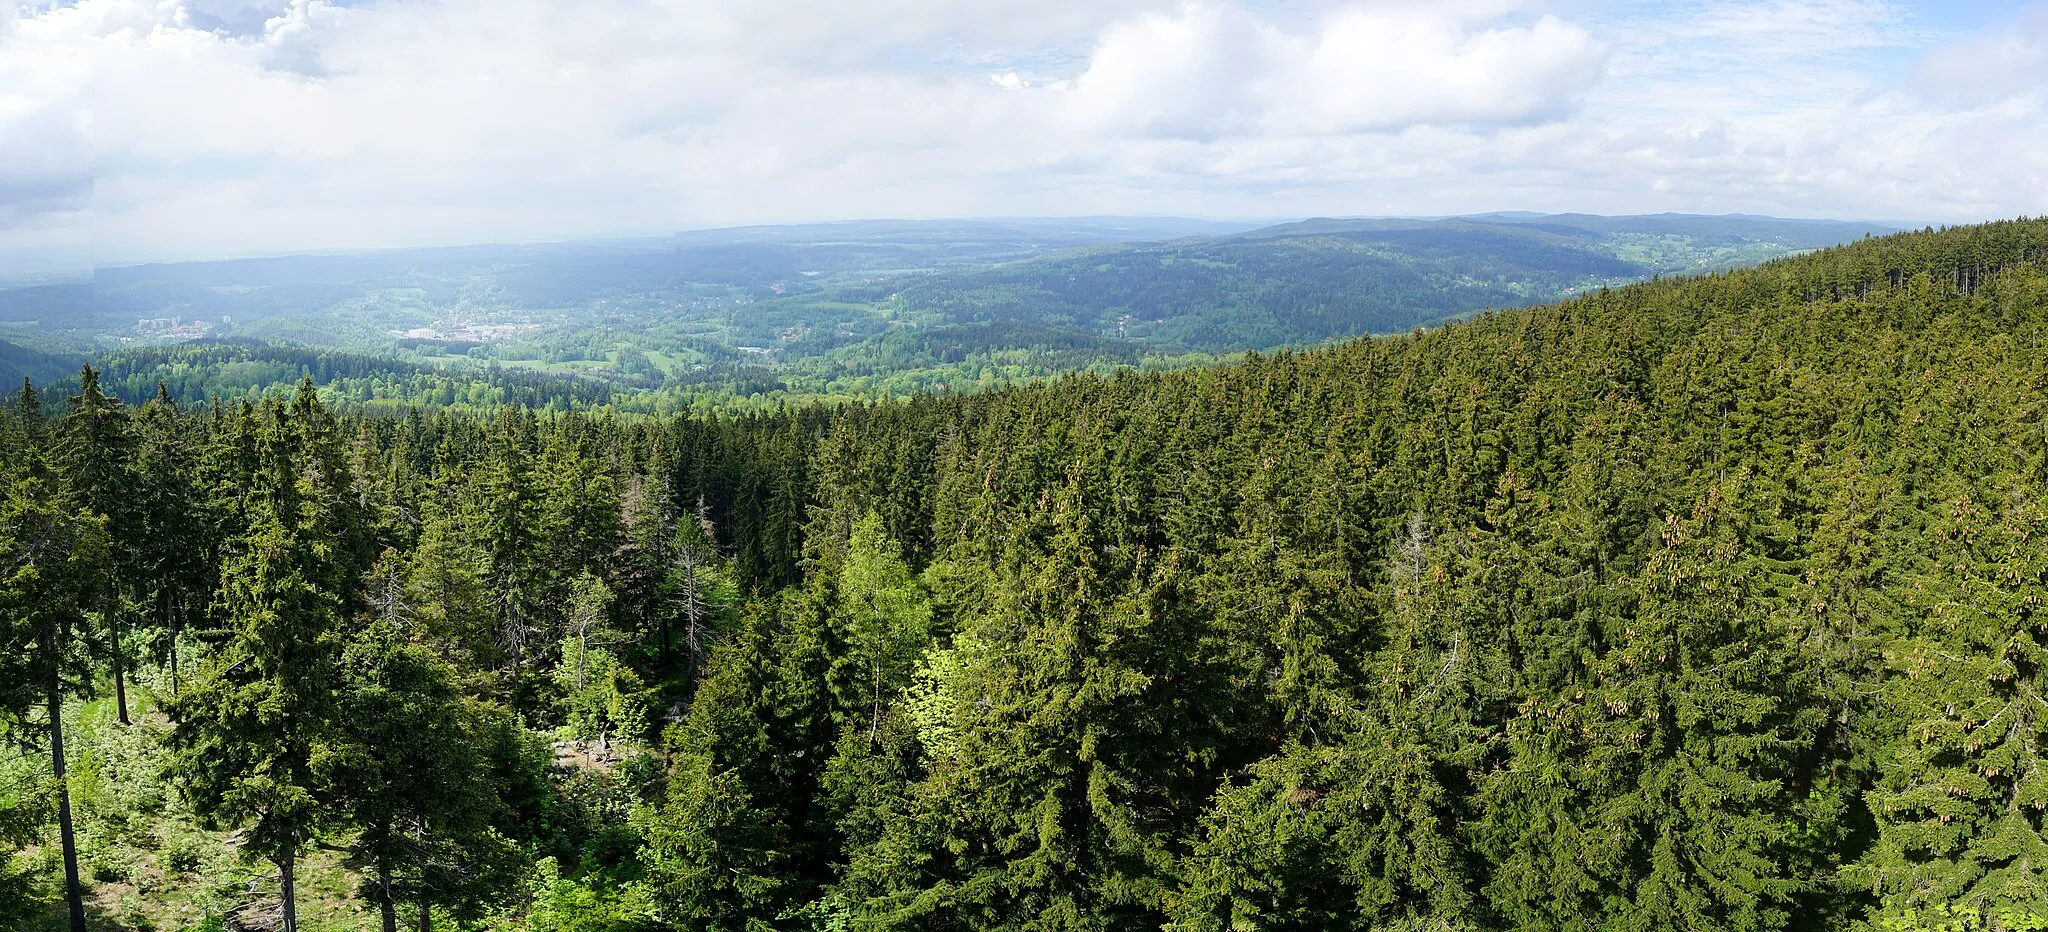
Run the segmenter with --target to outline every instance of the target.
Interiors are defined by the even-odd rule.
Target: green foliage
[[[66,784],[43,779],[46,755],[0,762],[0,828],[12,846],[48,849],[51,790],[71,787],[91,902],[107,915],[163,916],[181,894],[219,918],[272,902],[278,883],[234,854],[304,865],[306,898],[334,928],[363,927],[378,905],[424,906],[435,923],[508,929],[1541,930],[2028,929],[2048,913],[2048,784],[2042,784],[2048,467],[2048,222],[2022,221],[1868,241],[1743,271],[1628,286],[1416,333],[1180,371],[1068,376],[1043,385],[868,404],[654,418],[607,411],[329,411],[314,390],[187,413],[163,397],[134,411],[82,388],[70,426],[54,430],[29,392],[1,417],[0,719],[17,746],[41,750],[52,680],[78,742]],[[128,564],[144,640],[187,651],[188,677],[140,674],[133,727],[83,695],[118,678],[100,599],[112,563]],[[41,851],[9,861],[19,896],[50,897],[55,862]],[[1316,224],[1273,239],[1333,238],[1357,245],[1388,231]],[[1221,275],[1188,244],[1161,275]]]
[[[69,510],[52,495],[52,482],[33,466],[30,475],[10,481],[0,502],[0,734],[17,743],[41,743],[34,733],[48,729],[47,717],[39,727],[29,721],[53,692],[74,695],[91,692],[94,645],[87,614],[101,603],[101,593],[110,573],[110,545],[102,520],[88,513]]]
[[[1307,345],[1369,333],[1395,333],[1495,307],[1525,306],[1670,272],[1716,271],[1857,239],[1878,227],[1740,217],[1491,215],[1443,220],[1317,220],[1246,231],[1226,224],[1141,219],[884,223],[695,232],[686,247],[668,239],[295,257],[98,269],[93,282],[0,291],[0,319],[34,323],[16,333],[52,345],[98,344],[108,390],[138,406],[162,383],[181,402],[253,396],[310,377],[330,403],[393,413],[403,406],[584,410],[604,406],[657,414],[713,409],[771,410],[791,401],[825,402],[963,392],[1044,381],[1069,372],[1185,368],[1248,350]],[[0,347],[0,365],[45,382],[63,357]],[[180,328],[164,332],[164,309],[180,308]]]
[[[578,739],[596,742],[602,749],[617,740],[634,736],[644,730],[647,718],[646,689],[640,676],[610,652],[600,647],[588,647],[579,639],[565,642],[563,655],[555,670],[556,685],[563,695],[564,717],[572,734]]]
[[[493,736],[492,707],[460,695],[456,670],[427,646],[410,639],[393,623],[375,620],[349,641],[341,658],[332,732],[311,764],[326,790],[326,805],[340,811],[355,833],[349,848],[366,866],[365,899],[395,911],[400,901],[473,913],[507,887],[517,850],[493,828],[503,806],[490,779],[488,742]]]
[[[2048,927],[2048,918],[2035,912],[2011,908],[2002,909],[1989,916],[1975,909],[1955,906],[1944,902],[1937,902],[1922,908],[1909,908],[1898,914],[1882,918],[1873,923],[1873,927],[1884,932],[1974,932],[1978,930],[1994,930],[1998,932],[2037,932]]]
[[[646,892],[636,887],[613,888],[597,886],[562,877],[555,858],[542,858],[537,862],[528,881],[529,904],[522,921],[509,927],[530,932],[627,932],[656,928]]]
[[[268,402],[258,470],[245,505],[250,525],[232,544],[223,568],[222,601],[233,639],[211,659],[178,705],[180,758],[177,767],[201,814],[232,824],[250,824],[252,856],[289,861],[328,815],[312,761],[329,725],[338,677],[342,599],[335,583],[353,576],[340,569],[319,477],[311,473],[308,453],[279,402]]]
[[[685,927],[742,932],[780,928],[781,918],[798,910],[815,895],[833,848],[832,827],[815,800],[833,723],[831,698],[824,681],[835,648],[816,599],[800,593],[783,596],[779,604],[751,606],[732,640],[715,657],[683,722],[669,731],[669,787],[658,812],[650,815],[644,857],[665,921]]]

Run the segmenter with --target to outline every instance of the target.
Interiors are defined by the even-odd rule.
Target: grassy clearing
[[[146,932],[267,927],[278,906],[276,870],[266,863],[248,863],[241,857],[235,834],[201,827],[177,791],[159,771],[169,724],[148,688],[131,689],[133,726],[119,726],[110,698],[75,704],[66,711],[66,727],[81,873],[87,888],[88,924],[96,932]],[[317,850],[301,860],[298,871],[300,924],[304,932],[353,932],[377,928],[377,912],[354,894],[360,879],[333,851]],[[29,878],[30,913],[23,932],[63,932],[62,874],[54,819],[41,842],[16,857],[16,867]],[[49,780],[47,760],[12,750],[0,773]]]

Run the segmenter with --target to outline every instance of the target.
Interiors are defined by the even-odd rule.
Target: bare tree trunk
[[[380,858],[377,865],[380,894],[383,932],[397,932],[397,921],[396,902],[393,895],[390,869],[387,861]]]
[[[430,923],[430,907],[424,900],[418,904],[418,932],[431,932]]]
[[[109,626],[111,669],[115,687],[117,706],[117,717],[120,724],[131,725],[125,688],[125,669],[120,622],[120,603],[118,594],[110,592],[107,616]]]
[[[281,932],[297,932],[295,901],[295,882],[294,871],[296,856],[295,846],[279,861],[283,911],[283,922]]]
[[[880,661],[878,646],[875,653],[870,658],[871,678],[873,685],[873,709],[871,725],[870,740],[871,745],[878,745],[880,697],[882,686],[879,667]]]
[[[588,647],[586,634],[587,628],[579,626],[578,644],[579,648],[576,669],[576,688],[579,693],[586,688],[586,667]]]
[[[689,653],[688,681],[695,684],[702,651],[702,624],[706,609],[701,588],[700,572],[705,560],[697,545],[685,545],[680,555],[684,572],[682,599],[685,621],[685,644]]]
[[[182,626],[179,622],[176,598],[171,587],[166,585],[164,589],[165,610],[164,619],[169,641],[169,662],[172,699],[178,699],[180,691],[180,681],[178,639]]]
[[[671,650],[671,620],[666,609],[658,612],[660,627],[660,634],[658,667],[665,671],[669,669]]]
[[[48,690],[47,703],[50,726],[52,763],[57,791],[61,849],[66,883],[66,894],[70,932],[86,932],[82,885],[79,870],[67,777],[61,718],[61,688],[57,673],[53,670]]]

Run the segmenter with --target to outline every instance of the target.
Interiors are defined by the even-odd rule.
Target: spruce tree
[[[265,402],[257,471],[241,509],[247,528],[230,542],[219,596],[230,637],[207,661],[174,710],[175,769],[197,813],[210,822],[246,828],[246,853],[277,865],[283,893],[285,932],[296,932],[295,865],[301,851],[336,814],[328,805],[330,791],[314,765],[332,735],[341,641],[340,617],[352,593],[333,588],[345,571],[345,557],[323,504],[324,495],[307,468],[306,432],[277,401]]]
[[[818,592],[788,592],[773,606],[749,606],[733,638],[714,655],[684,721],[670,730],[668,786],[658,818],[652,819],[642,857],[664,907],[663,919],[674,926],[727,932],[763,932],[787,927],[816,896],[827,878],[837,842],[829,817],[819,802],[819,784],[835,722],[824,678],[836,650],[826,623],[825,599]]]
[[[137,584],[147,571],[135,545],[143,530],[138,503],[142,500],[135,461],[136,442],[128,411],[120,400],[102,391],[98,372],[88,365],[80,370],[80,394],[70,397],[68,409],[59,421],[54,463],[63,475],[70,503],[104,517],[111,537],[122,544],[116,551],[118,573],[110,577],[97,614],[106,627],[107,655],[119,722],[130,723],[126,686],[128,668],[123,619],[129,611]]]
[[[155,625],[156,655],[169,673],[173,698],[178,693],[181,679],[179,642],[194,614],[204,609],[216,571],[210,564],[212,541],[202,513],[203,503],[192,465],[198,454],[187,418],[171,398],[166,387],[159,382],[157,396],[141,408],[134,420],[136,434],[137,533],[132,546],[142,579],[136,589]]]
[[[488,449],[481,462],[468,473],[463,498],[463,525],[484,553],[484,579],[496,623],[498,647],[510,676],[513,695],[522,695],[527,690],[523,676],[539,645],[534,642],[539,629],[543,577],[539,520],[539,497],[532,474],[528,432],[531,428],[520,411],[508,410],[493,425]]]
[[[409,901],[422,911],[434,905],[471,909],[505,883],[515,854],[510,842],[492,828],[502,806],[492,783],[487,743],[493,727],[490,708],[461,694],[457,672],[430,648],[405,636],[403,624],[373,619],[348,640],[340,659],[332,730],[311,764],[340,823],[350,826],[349,852],[365,866],[365,895],[378,906],[385,932],[397,932],[400,903]],[[460,884],[441,883],[441,878],[463,878]]]
[[[1995,917],[2012,910],[2048,918],[2048,816],[2048,715],[2048,611],[2048,556],[2039,543],[2048,537],[2048,513],[2037,494],[2005,496],[1985,504],[1965,492],[1949,499],[1936,531],[1946,560],[1927,568],[1932,574],[1912,580],[1910,597],[1926,621],[1888,650],[1892,671],[1885,685],[1890,724],[1899,729],[1867,800],[1879,830],[1877,843],[1850,873],[1854,882],[1881,896],[1884,913],[1894,917],[1929,908],[1951,908],[1972,916]]]
[[[1076,471],[1060,489],[1040,498],[1035,512],[1010,546],[1011,573],[994,605],[981,609],[931,662],[930,683],[911,699],[931,765],[902,824],[889,832],[937,844],[891,845],[861,871],[875,880],[876,894],[853,906],[862,922],[883,926],[940,922],[987,929],[1083,930],[1157,925],[1165,918],[1175,857],[1173,830],[1208,798],[1205,773],[1214,755],[1200,710],[1179,705],[1167,677],[1179,678],[1175,608],[1135,553],[1107,557],[1094,535],[1085,483]],[[1139,665],[1158,663],[1156,676]]]
[[[36,737],[46,738],[53,779],[70,932],[84,932],[83,887],[79,871],[63,727],[65,699],[90,694],[93,683],[88,615],[99,607],[112,564],[103,522],[97,515],[73,511],[60,504],[38,466],[32,463],[27,475],[10,482],[0,503],[0,603],[0,734],[28,744]],[[31,717],[36,710],[43,712],[40,724]]]

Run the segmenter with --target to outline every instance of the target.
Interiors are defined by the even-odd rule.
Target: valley
[[[886,221],[701,231],[666,238],[518,246],[482,246],[101,269],[90,282],[0,291],[0,337],[53,358],[47,365],[13,367],[48,379],[52,367],[126,355],[130,369],[184,341],[254,343],[295,352],[354,355],[443,370],[449,379],[491,379],[493,371],[605,383],[608,397],[648,409],[969,391],[1069,372],[1196,365],[1235,355],[1408,330],[1490,309],[1538,304],[1662,275],[1720,271],[1888,231],[1874,225],[1746,217],[1609,217],[1501,214],[1439,220],[1319,220],[1270,225],[1136,218],[1011,221]],[[210,386],[231,395],[273,386],[227,379]]]

